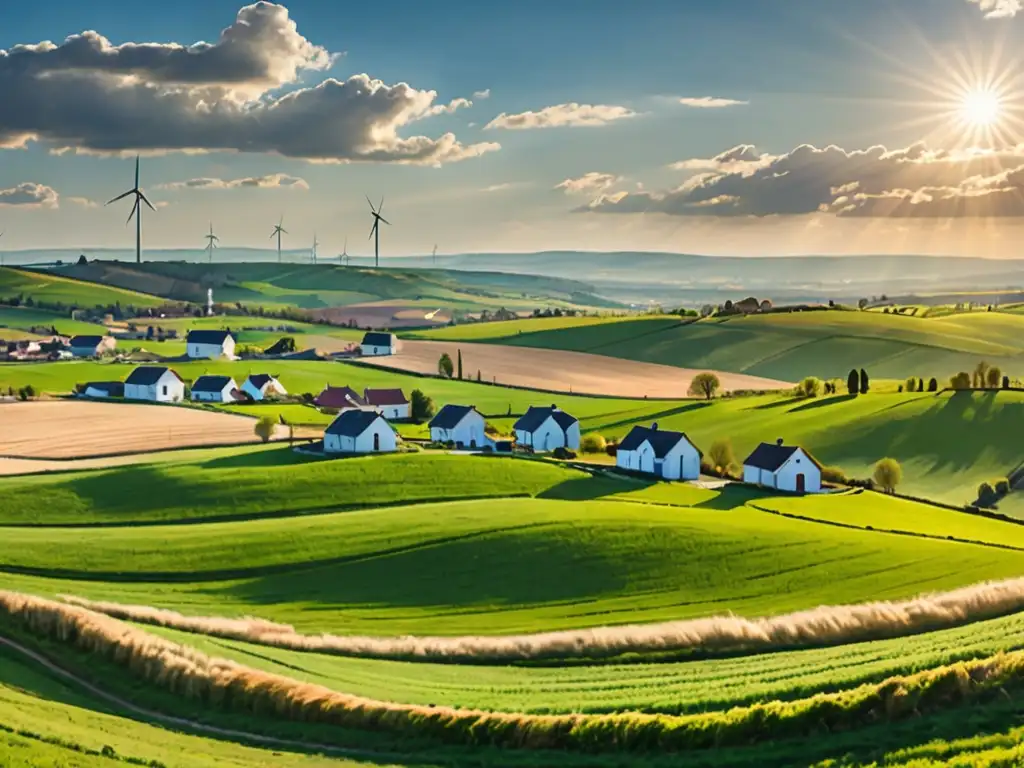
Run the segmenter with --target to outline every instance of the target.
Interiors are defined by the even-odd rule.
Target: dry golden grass
[[[71,596],[62,596],[67,603],[122,619],[226,638],[291,649],[370,658],[424,660],[469,663],[504,663],[534,659],[605,658],[630,653],[697,651],[769,651],[784,648],[825,646],[912,634],[986,619],[1024,609],[1024,578],[980,584],[903,601],[884,601],[854,605],[826,606],[779,616],[750,619],[726,616],[671,622],[505,636],[419,637],[377,637],[298,634],[291,626],[256,618],[189,617],[173,611],[144,606],[91,601]]]
[[[400,344],[399,353],[393,356],[361,358],[365,362],[382,367],[425,374],[436,374],[441,353],[447,353],[455,360],[460,349],[467,376],[474,376],[479,369],[484,380],[500,384],[553,391],[636,398],[687,398],[690,381],[700,371],[665,365],[632,361],[586,353],[477,343],[403,340]],[[775,390],[791,388],[789,383],[742,374],[717,372],[724,390]]]
[[[246,417],[191,408],[129,403],[96,402],[71,400],[0,403],[0,453],[7,457],[58,459],[94,457],[108,454],[164,450],[189,446],[203,446],[259,441],[253,431],[255,421]]]

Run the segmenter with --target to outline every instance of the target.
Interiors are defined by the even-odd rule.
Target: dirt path
[[[691,379],[702,370],[626,360],[588,353],[502,345],[459,342],[404,340],[395,356],[359,358],[363,362],[382,367],[418,373],[436,374],[440,355],[447,352],[454,361],[461,349],[466,379],[475,379],[478,369],[483,380],[501,384],[552,391],[637,398],[686,398]],[[724,390],[774,390],[790,388],[791,383],[742,374],[716,372]]]
[[[146,708],[138,706],[127,700],[103,690],[64,668],[43,655],[7,638],[0,636],[0,645],[17,653],[40,665],[56,677],[69,682],[124,711],[140,716],[144,719],[230,739],[276,747],[290,748],[305,751],[328,753],[341,757],[350,757],[356,759],[392,760],[412,757],[407,755],[341,747],[318,743],[283,739],[249,731],[221,728],[185,718],[168,715]]]

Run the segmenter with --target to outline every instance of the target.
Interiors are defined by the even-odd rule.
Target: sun
[[[1002,103],[999,94],[993,90],[985,89],[973,89],[964,94],[960,107],[963,119],[968,123],[977,127],[991,127],[997,123],[1002,115]]]

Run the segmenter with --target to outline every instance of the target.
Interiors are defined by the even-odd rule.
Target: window
[[[375,452],[380,450],[380,437],[379,433],[374,433],[373,448]]]
[[[166,396],[168,393],[168,388],[166,384],[162,386],[162,394]]]

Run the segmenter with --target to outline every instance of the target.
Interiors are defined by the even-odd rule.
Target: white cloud
[[[750,102],[738,100],[705,96],[706,97],[683,97],[678,100],[682,105],[694,108],[703,108],[707,109],[722,108],[733,106],[747,105]]]
[[[485,130],[492,129],[522,130],[571,126],[580,127],[591,127],[604,125],[613,121],[634,117],[638,114],[627,107],[611,105],[595,105],[572,103],[567,103],[546,107],[538,111],[530,111],[514,114],[501,113],[485,126]]]
[[[491,185],[480,189],[481,192],[490,193],[507,190],[513,188],[517,184],[509,182]]]
[[[183,181],[166,183],[157,185],[157,189],[180,190],[185,189],[208,190],[217,190],[247,188],[262,189],[275,189],[279,188],[309,190],[309,184],[302,178],[280,173],[268,175],[227,180],[223,179],[206,177],[195,178]]]
[[[488,99],[491,95],[491,90],[488,88],[481,90],[477,91],[472,94],[473,99],[479,100],[483,100]]]
[[[84,208],[91,209],[101,207],[98,202],[85,197],[71,196],[65,196],[63,199],[68,202]]]
[[[0,190],[0,207],[55,208],[59,206],[59,195],[56,190],[46,185],[30,182],[24,182],[10,188]]]
[[[759,154],[754,146],[749,144],[741,144],[711,158],[694,158],[672,163],[669,167],[675,170],[700,171],[718,174],[723,173],[750,173],[777,159],[769,154]]]
[[[438,104],[436,91],[417,89],[403,82],[391,86],[362,73],[280,93],[277,88],[297,84],[302,74],[327,70],[336,58],[301,35],[284,6],[262,1],[242,8],[215,44],[127,43],[116,47],[96,31],[72,36],[59,45],[46,41],[0,51],[0,148],[21,148],[31,141],[44,142],[51,150],[126,156],[138,152],[227,151],[269,153],[321,162],[387,162],[434,165],[461,160],[499,149],[498,143],[461,144],[452,132],[436,137],[401,135],[413,122],[470,105],[466,98]]]
[[[580,177],[566,179],[554,186],[554,189],[561,189],[567,194],[592,194],[605,191],[615,184],[621,181],[621,177],[612,174],[596,172],[589,172]]]
[[[967,2],[977,5],[984,12],[985,18],[992,19],[1007,18],[1011,18],[1024,9],[1024,3],[1020,0],[967,0]]]

